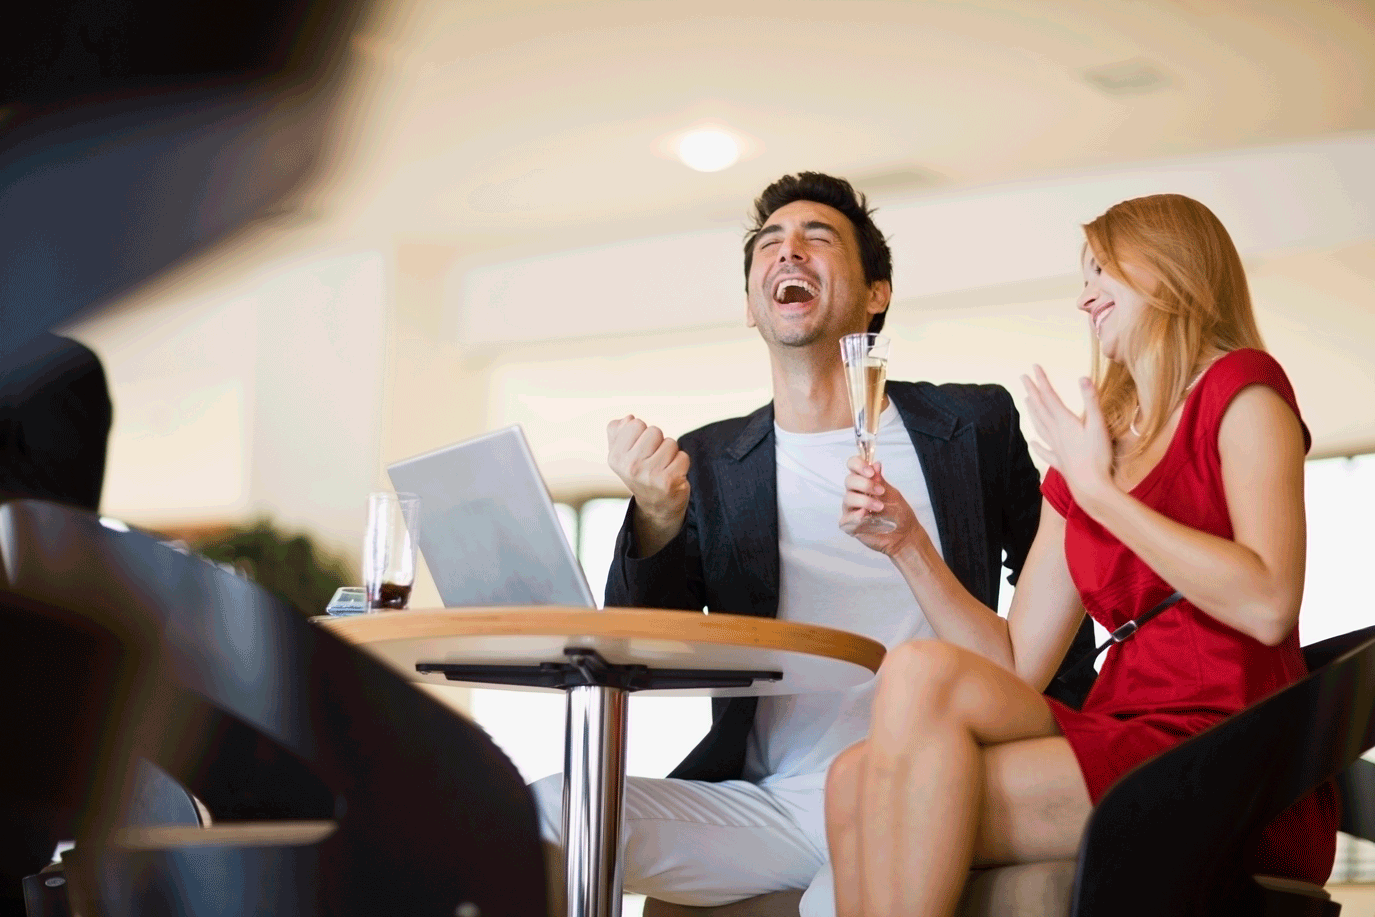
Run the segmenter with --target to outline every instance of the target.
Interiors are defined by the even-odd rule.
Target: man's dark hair
[[[891,254],[887,241],[872,220],[873,208],[869,208],[866,196],[855,190],[847,180],[816,172],[801,172],[795,175],[787,175],[770,184],[754,202],[751,227],[744,237],[744,269],[747,291],[755,240],[772,213],[793,202],[806,201],[830,206],[848,218],[855,232],[866,283],[871,285],[879,280],[891,282],[892,274]],[[867,330],[876,334],[883,328],[887,310],[872,317]]]

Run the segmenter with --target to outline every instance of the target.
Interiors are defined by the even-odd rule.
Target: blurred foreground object
[[[190,5],[168,0],[60,0],[7,10],[0,34],[0,361],[40,331],[118,296],[175,263],[215,244],[282,203],[316,173],[325,157],[331,119],[336,113],[348,42],[369,0],[218,0]]]
[[[481,730],[392,671],[281,605],[253,584],[139,533],[106,527],[95,515],[35,500],[0,505],[0,550],[5,558],[0,593],[8,638],[0,652],[0,696],[29,704],[65,702],[70,717],[36,720],[21,749],[0,759],[3,806],[75,809],[76,847],[64,859],[71,911],[90,917],[179,915],[375,915],[526,917],[545,913],[545,881],[533,802],[517,771]],[[260,736],[309,772],[324,787],[326,806],[295,804],[269,821],[237,822],[216,818],[214,826],[128,826],[127,801],[141,759],[149,761],[209,802],[223,736],[236,731]],[[54,645],[79,666],[44,665]]]
[[[97,356],[82,344],[50,334],[40,334],[12,353],[10,359],[0,360],[0,498],[21,497],[50,500],[94,510],[99,509],[112,419],[112,406],[104,371]]]

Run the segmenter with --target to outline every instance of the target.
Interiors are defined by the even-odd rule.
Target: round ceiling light
[[[699,128],[687,132],[680,136],[675,144],[676,155],[687,166],[700,172],[716,172],[729,167],[738,161],[741,151],[740,144],[732,134],[719,128]]]

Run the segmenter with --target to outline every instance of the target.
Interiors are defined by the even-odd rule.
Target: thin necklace
[[[1222,355],[1220,354],[1208,362],[1194,377],[1187,385],[1182,394],[1186,395],[1202,377],[1206,372]],[[1137,429],[1135,421],[1141,413],[1141,406],[1138,400],[1132,419],[1129,423],[1129,429],[1131,433],[1139,439],[1141,435],[1140,431]]]

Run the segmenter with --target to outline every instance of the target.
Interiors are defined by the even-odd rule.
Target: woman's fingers
[[[881,495],[886,490],[880,477],[867,477],[860,474],[850,474],[843,480],[847,490],[873,495]]]
[[[1060,470],[1058,457],[1055,453],[1038,442],[1033,440],[1028,443],[1029,447],[1043,460],[1050,466]]]
[[[846,490],[843,500],[844,511],[857,510],[878,512],[882,510],[884,505],[878,498],[886,492],[879,465],[866,463],[860,456],[854,456],[846,463],[851,473],[843,479]]]
[[[876,476],[870,477],[859,474],[853,473],[845,477],[844,484],[847,490],[855,490],[867,493],[881,493],[885,490],[882,479]]]
[[[1020,378],[1027,395],[1027,405],[1036,411],[1042,411],[1044,407],[1042,400],[1041,393],[1038,387],[1029,375],[1023,373]]]
[[[1028,392],[1028,405],[1032,407],[1033,415],[1038,416],[1044,427],[1051,428],[1063,421],[1065,415],[1069,413],[1039,366],[1033,368],[1036,375],[1033,379],[1023,375],[1023,380]]]
[[[1048,443],[1055,442],[1052,433],[1052,425],[1039,393],[1034,384],[1028,377],[1023,376],[1022,380],[1028,393],[1026,404],[1033,427],[1038,437]]]
[[[1040,365],[1035,365],[1034,369],[1044,404],[1050,418],[1058,422],[1069,420],[1078,421],[1078,417],[1064,404]]]
[[[847,460],[847,469],[851,472],[844,478],[845,492],[842,499],[842,509],[839,527],[848,534],[855,535],[855,530],[870,513],[882,512],[885,508],[884,502],[879,499],[886,491],[879,463],[866,463],[861,456],[856,455]]]
[[[1085,377],[1080,380],[1085,410],[1085,424],[1091,428],[1106,430],[1106,423],[1102,413],[1097,391],[1089,378]]]
[[[870,509],[852,509],[845,507],[841,515],[839,527],[847,535],[855,535],[856,531],[870,513]]]
[[[842,504],[844,514],[854,510],[880,512],[884,507],[884,503],[872,495],[861,491],[847,490],[843,497]]]
[[[847,461],[847,468],[850,472],[867,477],[876,477],[878,474],[878,463],[869,464],[859,455],[853,455]]]

